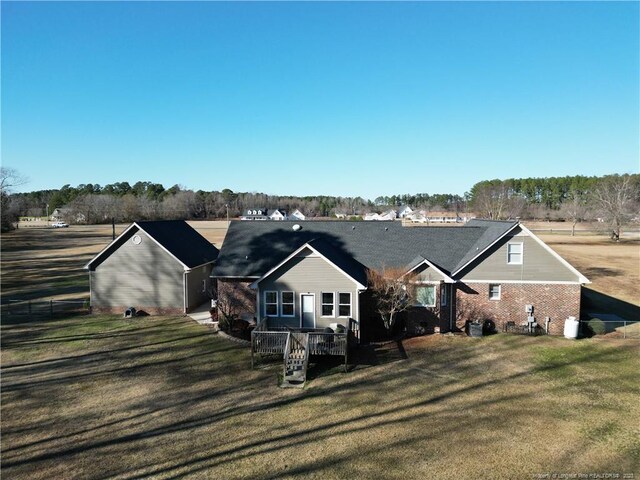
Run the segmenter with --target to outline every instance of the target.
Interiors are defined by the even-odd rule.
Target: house
[[[404,205],[399,208],[397,212],[397,218],[403,219],[409,216],[414,212],[412,208],[408,205]]]
[[[380,220],[380,216],[378,213],[374,212],[372,213],[366,213],[363,218],[363,220],[368,221],[375,221]]]
[[[366,221],[391,221],[396,219],[396,214],[395,210],[389,210],[379,214],[377,213],[366,213],[363,219]]]
[[[259,209],[247,209],[240,219],[241,220],[249,221],[256,220],[260,221],[269,220],[268,209],[257,208]]]
[[[417,332],[452,331],[462,329],[467,320],[491,321],[501,330],[507,322],[527,323],[527,306],[531,306],[535,318],[553,334],[561,334],[564,320],[570,316],[579,317],[581,288],[588,280],[524,226],[516,222],[473,220],[465,225],[416,228],[403,227],[399,222],[341,222],[321,221],[289,226],[272,222],[249,223],[235,222],[231,224],[212,274],[217,284],[218,299],[223,302],[232,297],[239,302],[238,310],[261,321],[266,318],[269,325],[301,328],[347,326],[361,339],[372,338],[380,323],[367,282],[367,271],[393,267],[412,275],[411,285],[415,290],[416,303],[405,316],[406,325]]]
[[[69,223],[84,223],[86,219],[85,215],[81,213],[70,207],[60,207],[55,209],[54,209],[52,213],[49,218],[51,221],[58,222],[63,221]]]
[[[271,212],[268,216],[270,220],[281,221],[285,220],[289,217],[287,217],[287,212],[284,210],[275,209],[272,213]]]
[[[220,251],[184,221],[149,221],[133,223],[85,266],[89,271],[91,303],[92,311],[119,313],[130,307],[150,313],[187,313],[209,299],[211,270]]]
[[[289,217],[289,219],[293,220],[297,220],[302,221],[306,220],[306,216],[298,209],[296,209]]]

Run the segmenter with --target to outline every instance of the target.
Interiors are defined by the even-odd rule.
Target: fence
[[[62,314],[89,313],[89,302],[87,299],[67,300],[32,300],[10,299],[2,305],[2,313],[8,315],[22,316],[26,315],[33,316],[46,316],[51,317]]]
[[[602,320],[598,318],[591,318],[593,319],[580,321],[580,330],[581,336],[586,337],[605,335],[609,337],[629,339],[640,339],[640,321],[616,320]]]

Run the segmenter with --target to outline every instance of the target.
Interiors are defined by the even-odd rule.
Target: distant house
[[[287,219],[287,211],[283,210],[276,209],[268,215],[269,219],[272,220],[278,221],[282,221]]]
[[[81,213],[70,207],[60,207],[55,209],[54,209],[49,218],[49,220],[56,222],[60,222],[61,221],[69,223],[84,223],[86,219],[85,215]]]
[[[372,213],[366,213],[363,218],[366,221],[375,221],[380,220],[380,216],[378,213],[374,212]]]
[[[421,211],[410,214],[405,218],[415,223],[427,223],[442,224],[461,223],[465,223],[476,217],[472,214],[468,213],[463,213],[443,211],[429,211],[421,210]]]
[[[412,214],[413,213],[413,209],[409,206],[408,205],[404,205],[399,208],[397,212],[397,218],[403,219]]]
[[[400,222],[370,222],[326,221],[308,222],[295,228],[274,222],[232,222],[212,273],[221,301],[232,295],[243,300],[242,315],[256,318],[270,328],[288,327],[313,329],[336,328],[337,324],[349,328],[358,338],[368,339],[380,323],[368,281],[367,271],[394,267],[414,276],[410,283],[415,291],[414,306],[403,316],[407,329],[420,333],[464,330],[466,319],[492,323],[501,331],[508,324],[527,325],[529,314],[551,334],[562,334],[564,321],[568,316],[580,317],[581,284],[590,283],[585,277],[519,222],[473,220],[464,225],[416,228],[403,227]]]
[[[345,219],[347,215],[344,213],[340,212],[336,212],[335,215],[336,218],[339,219]]]
[[[363,219],[366,221],[391,221],[396,219],[396,212],[393,210],[389,210],[380,214],[373,212],[375,213],[366,213]]]
[[[89,272],[91,303],[92,311],[121,313],[130,306],[148,313],[187,313],[209,299],[210,275],[219,250],[184,221],[149,221],[133,223],[85,266]]]
[[[269,220],[268,210],[263,208],[259,208],[255,209],[247,209],[241,217],[240,219],[245,221],[260,220],[260,221]]]
[[[303,221],[307,218],[306,217],[299,209],[296,209],[290,216],[289,214],[289,219],[294,220],[298,220]]]

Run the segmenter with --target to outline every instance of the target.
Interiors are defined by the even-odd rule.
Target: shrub
[[[605,323],[601,320],[597,318],[590,319],[587,324],[589,331],[594,335],[600,335],[606,333],[606,328]]]

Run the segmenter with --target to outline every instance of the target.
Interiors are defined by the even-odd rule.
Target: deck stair
[[[297,387],[301,388],[305,385],[309,356],[309,334],[306,333],[290,331],[288,336],[284,354],[284,373],[280,387]]]

